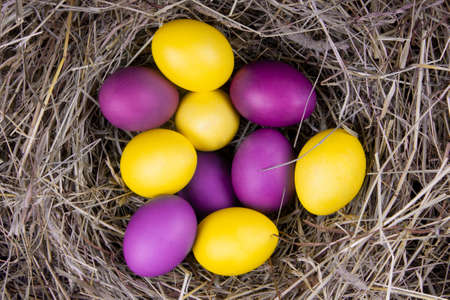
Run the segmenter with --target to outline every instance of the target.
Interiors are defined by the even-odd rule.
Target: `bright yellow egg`
[[[341,129],[328,129],[317,134],[310,139],[301,150],[295,169],[295,185],[298,197],[305,209],[314,214],[319,215],[326,215],[334,213],[350,202],[357,194],[361,187],[365,177],[366,167],[366,160],[364,151],[361,144],[358,139]]]
[[[152,54],[156,64],[160,70],[170,81],[183,88],[192,91],[209,91],[217,89],[225,83],[231,75],[234,65],[234,58],[231,46],[223,34],[213,27],[205,23],[199,21],[187,19],[179,19],[167,23],[158,29],[154,35],[152,42]]]
[[[201,151],[215,151],[227,145],[234,138],[239,126],[239,116],[226,93],[219,90],[207,92],[196,92],[187,94],[182,100],[176,113],[175,117],[175,121],[177,129],[192,142],[195,148]]]
[[[228,276],[238,275],[246,273],[262,265],[273,254],[278,242],[278,231],[276,226],[271,220],[261,213],[248,208],[233,207],[216,211],[205,218],[199,225],[197,231],[197,237],[193,249],[194,256],[201,265],[206,269],[216,274]]]
[[[197,154],[192,144],[184,136],[177,132],[165,129],[153,129],[139,134],[132,139],[126,146],[122,154],[120,162],[120,168],[122,177],[126,185],[134,192],[139,195],[146,197],[152,197],[164,194],[173,194],[179,191],[187,185],[195,172],[197,161]]]

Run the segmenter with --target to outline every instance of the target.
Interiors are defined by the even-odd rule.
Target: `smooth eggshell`
[[[232,49],[229,43],[223,34],[213,27],[205,23],[199,21],[186,19],[180,19],[169,22],[165,24],[157,30],[153,37],[152,44],[152,53],[156,64],[163,74],[170,80],[177,85],[185,89],[192,91],[211,91],[216,89],[223,85],[231,75],[234,65],[234,58]]]
[[[239,116],[232,104],[227,94],[219,90],[207,92],[196,92],[187,94],[182,100],[175,116],[175,121],[177,129],[192,142],[195,148],[201,151],[214,151],[224,147],[233,139],[239,127]]]
[[[309,116],[314,109],[316,101],[316,95],[311,84],[307,78],[293,67],[282,62],[270,61],[261,61],[246,65],[238,71],[232,80],[230,90],[230,95],[234,105],[241,115],[253,122],[262,126],[279,127],[283,127],[296,124]]]
[[[197,223],[196,217],[194,211],[187,201],[177,196],[159,196],[149,203],[139,208],[130,219],[125,234],[123,242],[123,251],[125,260],[129,268],[136,274],[141,276],[152,277],[162,275],[170,271],[178,265],[187,255],[190,251],[196,235]]]
[[[178,105],[179,97],[178,92],[172,84],[155,71],[144,67],[128,67],[115,72],[106,79],[101,88],[99,94],[99,103],[102,113],[109,122],[120,129],[132,131],[143,131],[158,127],[168,121],[175,112]]]
[[[205,216],[217,210],[233,206],[235,203],[235,198],[231,182],[231,167],[229,163],[216,152],[197,152],[197,167],[193,177],[189,184],[178,194],[188,201],[189,201],[199,216]]]
[[[326,215],[334,213],[350,202],[357,194],[361,187],[364,180],[366,169],[366,160],[364,151],[362,146],[358,139],[341,129],[328,129],[317,134],[310,139],[304,146],[299,154],[299,158],[295,167],[295,185],[298,197],[305,209],[314,214],[319,215]]]
[[[292,198],[293,192],[293,165],[282,166],[269,170],[264,169],[276,166],[292,160],[293,156],[292,150],[289,142],[279,131],[272,129],[259,129],[248,136],[239,147],[233,159],[232,166],[232,184],[237,198],[246,206],[264,212],[272,212],[278,210]]]
[[[198,262],[206,269],[216,274],[228,276],[239,275],[249,272],[263,264],[273,254],[278,242],[278,230],[274,223],[264,215],[254,210],[240,207],[233,207],[219,210],[209,215],[199,224],[197,237],[193,247],[193,253]]]
[[[197,155],[193,146],[184,136],[177,132],[166,129],[153,129],[139,134],[130,141],[125,148],[122,154],[120,162],[120,168],[122,177],[126,185],[134,192],[144,197],[152,197],[164,194],[173,194],[179,191],[187,185],[195,172],[197,161]]]

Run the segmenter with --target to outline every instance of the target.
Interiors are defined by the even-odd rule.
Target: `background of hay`
[[[109,1],[40,1],[4,0],[0,7],[0,189],[1,196],[0,287],[1,299],[89,299],[189,298],[196,299],[226,298],[272,299],[276,297],[316,299],[449,298],[449,211],[448,207],[449,103],[448,3],[442,0],[302,1]],[[214,276],[200,267],[190,255],[182,265],[167,275],[152,280],[135,276],[125,267],[121,251],[121,240],[129,215],[146,201],[127,191],[121,180],[118,166],[121,150],[132,135],[114,128],[101,116],[96,100],[98,88],[108,74],[125,65],[153,65],[150,49],[151,36],[163,22],[184,17],[199,19],[212,24],[227,35],[236,54],[236,68],[259,59],[281,60],[299,68],[317,85],[318,105],[313,115],[299,127],[284,128],[297,153],[305,141],[322,128],[340,126],[357,132],[368,155],[368,176],[358,197],[338,213],[327,217],[313,216],[300,207],[297,200],[282,211],[278,224],[282,234],[280,244],[270,261],[247,275],[229,278]],[[257,127],[243,122],[239,138]]]

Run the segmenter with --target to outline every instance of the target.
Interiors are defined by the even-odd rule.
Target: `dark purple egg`
[[[230,90],[230,96],[234,105],[241,115],[253,122],[263,126],[278,127],[282,127],[296,124],[306,118],[313,112],[316,102],[316,94],[311,84],[307,78],[293,67],[285,63],[273,61],[262,61],[249,64],[240,69],[236,74],[232,80]]]
[[[168,121],[175,112],[179,102],[178,90],[167,80],[154,70],[144,67],[127,67],[114,73],[107,78],[101,88],[99,94],[99,103],[102,113],[109,122],[120,129],[132,131],[143,131],[158,127]]]
[[[194,176],[188,185],[178,194],[191,203],[192,206],[199,216],[203,217],[215,211],[223,208],[232,207],[235,203],[235,198],[231,182],[231,167],[228,162],[224,159],[216,152],[198,152],[197,161],[197,167]]]
[[[242,204],[246,206],[262,212],[268,213],[278,210],[292,198],[294,189],[293,180],[294,169],[293,164],[279,167],[269,170],[264,169],[276,166],[292,160],[293,156],[291,146],[286,138],[279,131],[272,129],[259,129],[248,136],[239,147],[234,157],[232,164],[232,184],[236,195]]]
[[[147,204],[138,209],[131,218],[126,230],[123,242],[123,251],[125,260],[129,268],[138,275],[148,277],[152,277],[162,275],[174,269],[187,255],[190,251],[196,235],[197,225],[197,220],[194,210],[188,202],[180,197],[172,195],[166,195],[157,197]]]

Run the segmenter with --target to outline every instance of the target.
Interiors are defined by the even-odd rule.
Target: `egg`
[[[120,162],[120,169],[123,181],[133,192],[144,197],[152,197],[164,194],[173,194],[179,191],[187,185],[195,172],[197,161],[197,155],[193,146],[184,136],[177,132],[166,129],[153,129],[139,134],[132,139],[126,146],[122,154]]]
[[[190,91],[211,91],[216,89],[223,85],[230,77],[234,66],[234,58],[231,46],[223,34],[213,27],[205,23],[199,21],[187,19],[178,19],[165,24],[157,30],[153,37],[152,44],[152,54],[156,64],[161,71],[170,81],[183,88]]]
[[[155,198],[149,203],[141,207],[134,213],[129,222],[123,240],[123,252],[126,263],[131,270],[138,275],[148,277],[153,277],[165,274],[175,268],[187,255],[191,249],[196,235],[197,225],[197,221],[194,211],[187,201],[177,196],[170,195],[166,195]]]
[[[279,209],[291,199],[294,191],[293,182],[293,165],[280,166],[270,170],[265,170],[285,163],[293,159],[293,153],[289,142],[281,133],[274,129],[265,128],[257,130],[250,134],[242,143],[238,148],[232,162],[232,183],[236,196],[245,206],[267,213],[275,211]]]
[[[224,147],[233,139],[239,127],[239,116],[226,93],[219,90],[205,92],[196,92],[187,94],[182,100],[175,116],[175,121],[177,129],[192,142],[195,148],[201,151],[214,151]]]
[[[273,61],[259,61],[247,65],[240,69],[232,79],[230,90],[230,96],[234,105],[240,114],[251,121],[262,126],[279,127],[283,127],[293,125],[298,123],[309,116],[313,112],[316,101],[316,94],[311,84],[305,76],[299,72],[293,67],[285,63]]]
[[[199,223],[197,236],[193,248],[193,252],[196,259],[203,267],[209,271],[219,275],[232,276],[247,273],[263,264],[273,254],[278,242],[278,231],[276,225],[268,218],[259,212],[248,208],[235,207],[215,211]]]
[[[235,203],[235,198],[232,187],[231,180],[231,166],[227,161],[216,152],[198,152],[197,168],[193,177],[189,184],[178,194],[191,203],[197,214],[202,217],[207,215],[217,210],[233,206]]]
[[[179,96],[175,86],[154,70],[144,67],[127,67],[116,72],[109,76],[103,84],[99,92],[99,105],[102,113],[109,122],[116,127],[124,130],[135,131],[143,131],[158,127],[168,121],[175,112],[179,101]]]
[[[329,129],[319,133],[314,136],[304,145],[299,154],[299,157],[295,167],[295,186],[298,197],[301,203],[306,210],[317,215],[326,215],[334,213],[350,202],[357,194],[361,187],[365,177],[366,169],[366,160],[363,148],[359,140],[342,129]]]

